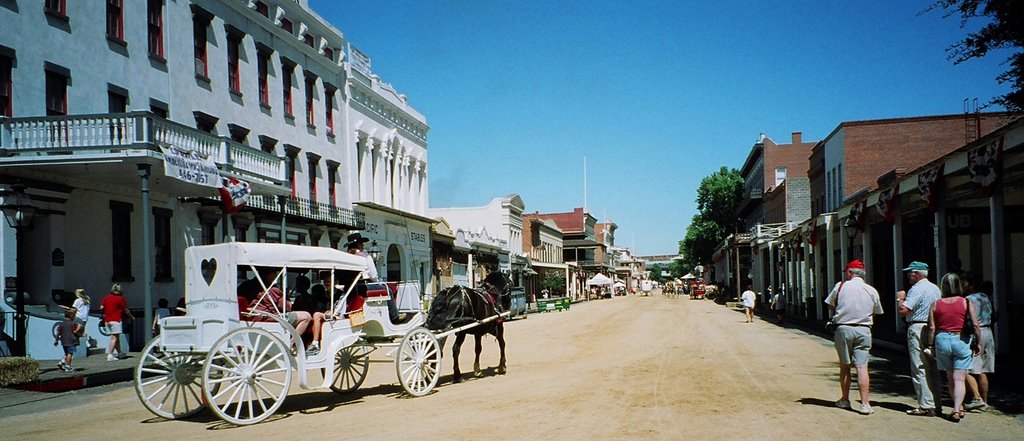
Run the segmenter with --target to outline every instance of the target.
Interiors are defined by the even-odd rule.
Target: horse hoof
[[[462,380],[461,376],[454,376],[453,379],[453,383],[461,383],[462,381]]]
[[[507,373],[507,369],[504,367],[500,367],[495,371],[500,375],[504,375]]]
[[[479,378],[482,377],[483,373],[482,371],[475,371],[473,376]]]

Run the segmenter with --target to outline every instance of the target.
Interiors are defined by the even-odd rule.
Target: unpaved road
[[[711,302],[655,297],[623,297],[574,305],[570,311],[539,314],[507,323],[509,374],[496,376],[497,346],[493,338],[484,339],[483,377],[451,385],[451,364],[446,362],[441,384],[428,396],[410,399],[401,395],[393,364],[383,361],[373,364],[363,388],[346,397],[327,391],[293,390],[277,414],[259,425],[235,428],[204,412],[188,420],[168,421],[152,417],[139,402],[128,384],[68,400],[65,408],[5,417],[0,415],[0,438],[9,440],[210,439],[314,439],[521,440],[718,439],[810,440],[879,439],[961,440],[966,439],[1024,439],[1024,422],[993,409],[986,413],[971,413],[959,424],[938,418],[909,417],[903,414],[914,402],[898,385],[908,381],[897,372],[873,372],[872,380],[881,386],[871,395],[877,412],[869,417],[831,407],[838,395],[837,362],[830,341],[761,321],[745,325],[742,314]],[[472,367],[472,340],[463,346],[463,370]],[[451,338],[444,352],[450,354]]]

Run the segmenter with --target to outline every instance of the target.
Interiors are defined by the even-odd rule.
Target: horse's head
[[[450,324],[455,323],[467,313],[471,314],[472,310],[471,305],[465,305],[469,300],[467,296],[463,295],[462,287],[457,286],[453,286],[438,293],[434,298],[431,303],[426,321],[426,327],[431,330],[440,330],[445,328]]]

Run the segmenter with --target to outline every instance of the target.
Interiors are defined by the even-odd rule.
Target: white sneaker
[[[988,405],[983,401],[975,399],[968,403],[963,406],[965,410],[979,410],[983,412],[988,409]]]
[[[117,361],[120,359],[114,354],[107,354],[107,361]]]
[[[863,415],[869,415],[874,413],[873,409],[870,405],[864,404],[862,404],[859,410],[859,413]]]

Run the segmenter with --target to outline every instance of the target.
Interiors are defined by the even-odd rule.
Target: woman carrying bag
[[[963,296],[962,286],[959,277],[953,273],[947,273],[940,281],[941,298],[932,305],[929,314],[929,328],[932,329],[929,347],[935,354],[938,369],[946,372],[950,396],[953,400],[951,419],[958,422],[965,417],[963,406],[965,394],[965,378],[973,363],[973,356],[981,354],[973,335],[980,335],[980,328],[973,306]]]

